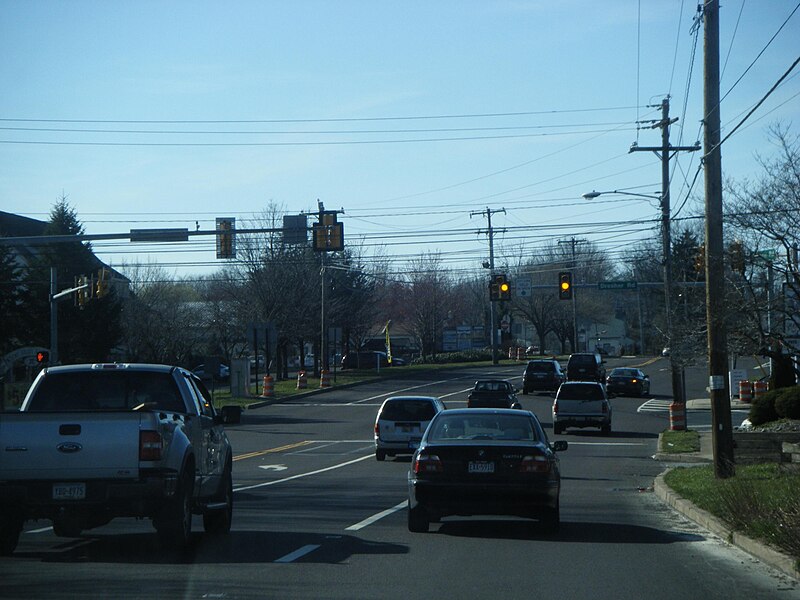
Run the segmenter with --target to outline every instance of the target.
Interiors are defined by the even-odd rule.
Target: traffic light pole
[[[488,228],[489,250],[489,261],[490,279],[494,276],[495,266],[494,261],[493,238],[493,230],[491,222],[491,218],[492,214],[501,212],[506,213],[505,209],[492,210],[487,207],[485,211],[474,212],[470,213],[471,217],[478,214],[482,215],[485,214],[487,218]],[[495,301],[490,298],[490,330],[491,346],[492,362],[494,365],[498,364],[497,347],[496,319],[495,310]]]

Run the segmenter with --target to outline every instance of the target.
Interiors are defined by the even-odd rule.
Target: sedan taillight
[[[413,467],[414,474],[435,473],[441,473],[443,470],[443,465],[439,457],[435,455],[419,454],[416,458]]]
[[[161,435],[156,431],[148,430],[140,431],[139,458],[140,461],[156,461],[161,460],[163,443]]]
[[[522,460],[519,468],[519,472],[524,473],[546,473],[550,471],[552,467],[552,463],[546,456],[540,455],[527,455]]]

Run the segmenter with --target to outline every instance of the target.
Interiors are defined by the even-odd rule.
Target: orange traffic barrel
[[[768,390],[769,386],[767,381],[756,381],[753,385],[753,400],[757,399],[763,396]]]
[[[741,402],[751,403],[752,399],[753,387],[749,380],[744,380],[739,382],[739,398]]]
[[[297,382],[297,389],[306,389],[307,387],[307,377],[305,371],[301,371],[298,373]]]
[[[322,370],[320,374],[320,388],[326,388],[331,386],[330,373],[328,370]]]
[[[274,398],[274,382],[271,376],[268,375],[263,377],[263,388],[262,392],[261,397],[266,398]]]
[[[686,405],[682,403],[672,402],[669,406],[669,415],[670,431],[682,431],[686,430]]]

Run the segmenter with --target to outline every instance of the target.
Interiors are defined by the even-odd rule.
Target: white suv
[[[377,461],[383,461],[387,455],[392,456],[399,454],[412,454],[416,449],[428,425],[434,416],[445,409],[445,405],[438,397],[426,396],[394,396],[386,399],[378,412],[374,428],[375,452]]]
[[[552,407],[553,427],[554,434],[560,434],[567,427],[599,427],[604,435],[609,435],[611,431],[612,408],[604,386],[600,382],[580,381],[567,381],[559,387]]]

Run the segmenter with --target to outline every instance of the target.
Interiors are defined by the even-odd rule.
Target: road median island
[[[659,475],[654,482],[654,492],[665,503],[719,537],[740,548],[767,564],[800,581],[800,490],[800,474],[783,471],[778,464],[737,466],[737,475],[729,479],[718,479],[714,476],[713,465],[673,467]]]

